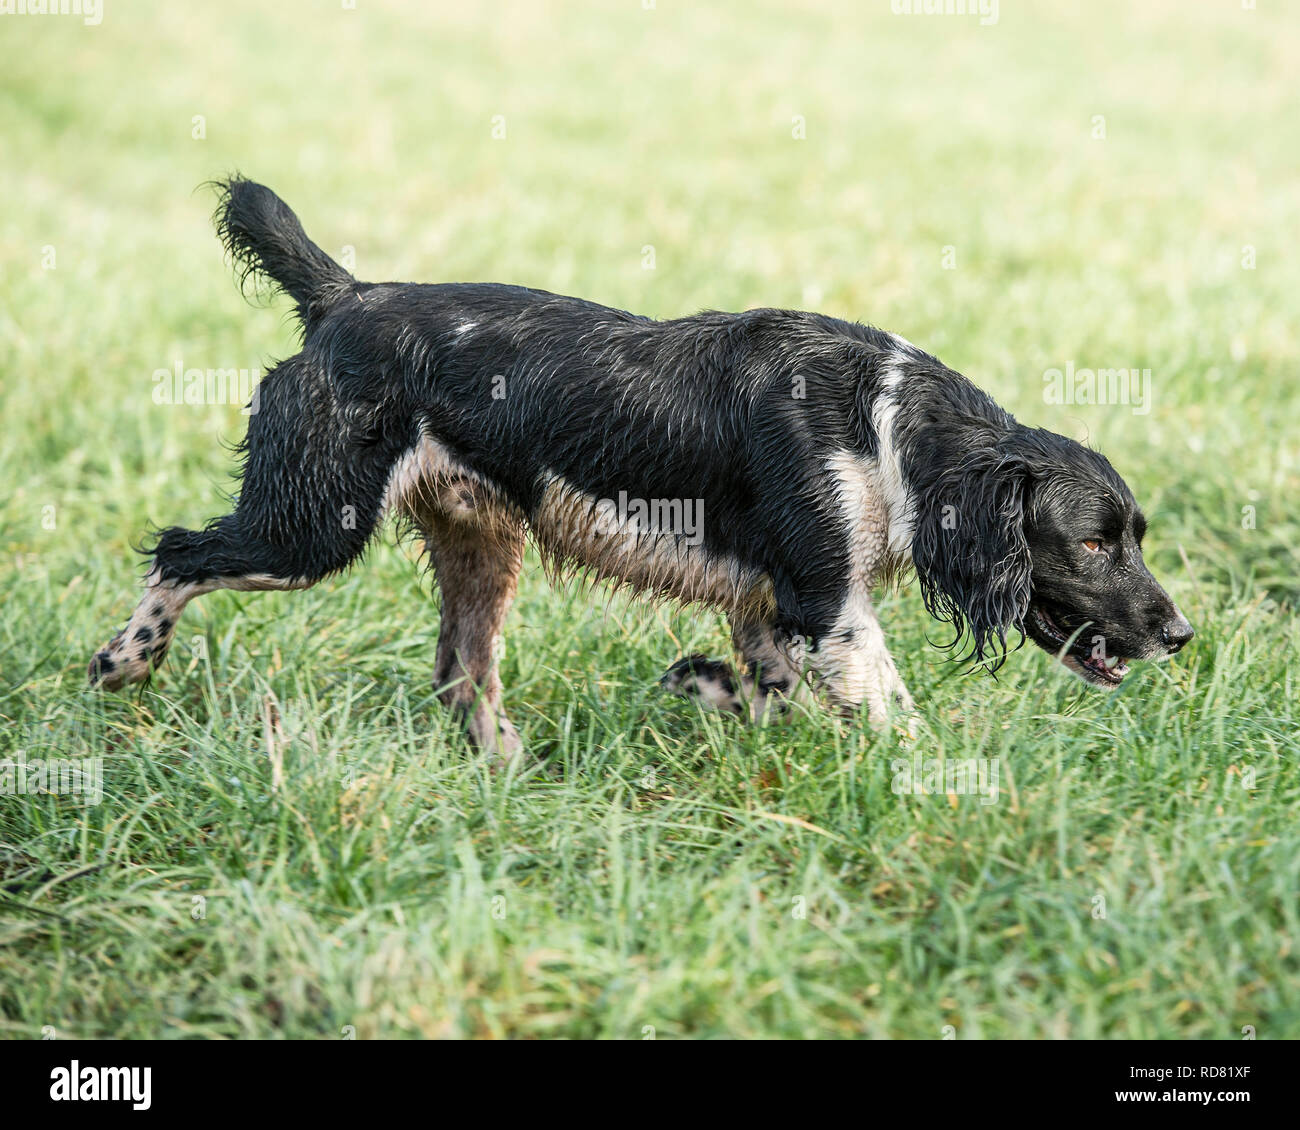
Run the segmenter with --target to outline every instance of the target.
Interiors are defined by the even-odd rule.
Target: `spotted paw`
[[[117,633],[107,645],[93,656],[88,667],[88,680],[91,686],[111,690],[117,690],[128,684],[144,681],[164,658],[170,641],[166,636],[159,638],[155,629],[142,626],[133,628],[129,624],[127,629]]]
[[[676,661],[660,680],[660,685],[670,692],[679,696],[698,699],[703,705],[733,713],[745,713],[745,705],[740,692],[740,680],[731,664],[721,660],[713,660],[701,654],[695,654]]]

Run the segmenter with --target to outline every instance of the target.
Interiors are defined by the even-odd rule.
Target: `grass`
[[[1300,125],[1292,68],[1300,27],[1266,5],[1005,5],[995,27],[962,17],[893,16],[885,3],[438,5],[440,12],[366,0],[356,6],[111,4],[97,28],[70,17],[0,19],[5,160],[0,163],[0,561],[0,757],[101,759],[103,802],[57,793],[0,796],[0,1034],[17,1037],[292,1037],[834,1037],[1209,1037],[1300,1036],[1297,715],[1297,316],[1299,196],[1288,191]],[[509,708],[535,756],[506,776],[466,750],[428,689],[438,613],[410,550],[386,537],[361,569],[302,594],[213,594],[192,606],[164,672],[138,697],[90,693],[84,663],[129,612],[146,522],[197,524],[220,511],[231,464],[216,442],[241,434],[239,407],[157,405],[156,369],[257,367],[294,349],[284,309],[250,310],[233,288],[195,185],[235,167],[277,188],[329,251],[352,247],[360,277],[511,280],[659,315],[763,305],[813,307],[899,331],[971,376],[1020,418],[1087,440],[1109,454],[1151,516],[1148,560],[1199,630],[1175,664],[1141,668],[1116,695],[1090,694],[1039,653],[1018,652],[995,680],[946,663],[913,589],[881,601],[891,648],[924,712],[923,759],[997,758],[999,797],[896,794],[891,743],[815,713],[763,730],[704,715],[657,692],[654,680],[678,654],[727,649],[720,617],[549,588],[531,556],[503,658]],[[1151,369],[1152,408],[1045,402],[1043,372],[1074,365]]]

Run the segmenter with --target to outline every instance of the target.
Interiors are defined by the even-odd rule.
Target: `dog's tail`
[[[220,199],[213,219],[221,242],[237,267],[242,290],[249,279],[271,281],[295,301],[299,318],[308,329],[322,310],[331,304],[341,290],[356,280],[307,236],[293,211],[271,189],[237,175],[214,183]]]

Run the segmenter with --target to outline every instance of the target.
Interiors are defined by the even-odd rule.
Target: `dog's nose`
[[[1194,637],[1194,630],[1187,619],[1180,612],[1161,629],[1161,638],[1171,654],[1178,651]]]

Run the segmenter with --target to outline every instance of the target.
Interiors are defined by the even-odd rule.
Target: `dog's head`
[[[1089,683],[1108,688],[1117,686],[1128,672],[1127,661],[1168,659],[1193,638],[1194,630],[1145,565],[1141,547],[1147,523],[1130,490],[1104,457],[1063,437],[1044,432],[1041,445],[1051,449],[1049,462],[1031,461],[1031,502],[1023,529],[1031,559],[1031,597],[1022,628],[1037,645],[1060,656],[1065,666]]]
[[[1130,660],[1168,659],[1192,638],[1194,630],[1147,568],[1140,547],[1147,523],[1128,486],[1103,456],[1057,433],[1015,425],[1006,432],[979,421],[965,434],[950,435],[948,457],[936,461],[933,481],[917,494],[913,559],[930,612],[961,631],[970,628],[976,658],[1000,660],[1005,651],[1005,632],[1018,629],[1088,683],[1109,689],[1123,682]]]

